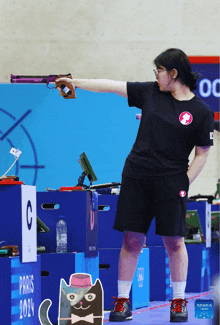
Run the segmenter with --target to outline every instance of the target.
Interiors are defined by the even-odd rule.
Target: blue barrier
[[[38,234],[38,246],[45,246],[48,253],[52,252],[56,252],[56,224],[59,219],[62,218],[67,222],[67,252],[85,252],[86,257],[94,257],[98,255],[97,243],[98,211],[92,211],[92,197],[90,191],[77,191],[75,192],[37,192],[37,216],[49,227],[50,231],[47,233],[42,233]]]
[[[168,255],[165,247],[163,246],[151,246],[149,247],[150,255],[150,300],[159,301],[166,301],[170,299],[172,299],[172,291],[170,279],[170,275]]]
[[[1,290],[0,301],[0,312],[5,325],[39,325],[38,315],[38,311],[41,301],[41,258],[38,254],[37,258],[37,262],[29,263],[21,263],[19,256],[10,258],[6,257],[0,257],[0,286]]]
[[[187,244],[186,246],[188,254],[188,260],[189,264],[187,277],[186,292],[202,292],[209,291],[210,289],[210,268],[209,249],[205,247],[205,244]]]

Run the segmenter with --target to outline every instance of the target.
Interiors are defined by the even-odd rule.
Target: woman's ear
[[[171,74],[174,80],[175,78],[176,80],[178,73],[178,72],[174,67],[171,72]]]

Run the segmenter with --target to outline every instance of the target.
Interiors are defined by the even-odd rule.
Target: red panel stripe
[[[215,121],[219,121],[220,119],[220,113],[218,112],[214,112],[214,119]]]
[[[219,64],[220,62],[220,57],[218,56],[188,56],[189,59],[191,64]]]

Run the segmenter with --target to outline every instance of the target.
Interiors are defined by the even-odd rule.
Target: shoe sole
[[[116,317],[113,316],[109,318],[109,321],[114,322],[122,322],[130,320],[132,320],[132,316],[126,317],[122,317],[114,316]]]
[[[170,322],[187,322],[188,321],[188,317],[178,317],[178,316],[174,318],[170,318]]]

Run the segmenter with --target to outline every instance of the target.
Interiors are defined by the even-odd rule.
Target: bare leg
[[[185,282],[187,277],[188,265],[188,256],[184,240],[184,237],[166,237],[162,237],[165,247],[166,247],[169,259],[169,263],[172,282]]]
[[[121,250],[119,258],[119,268],[118,279],[124,281],[132,281],[136,268],[138,260],[139,255],[143,247],[146,237],[143,233],[129,232],[124,232],[123,244]]]
[[[141,251],[145,241],[145,235],[142,233],[130,232],[124,231],[123,244],[120,253],[119,257],[118,272],[118,298],[114,297],[112,298],[116,298],[116,302],[114,308],[110,314],[109,321],[115,321],[119,322],[132,319],[132,311],[130,310],[129,303],[130,303],[129,298],[130,291],[132,284],[132,282],[137,264],[139,255]]]

